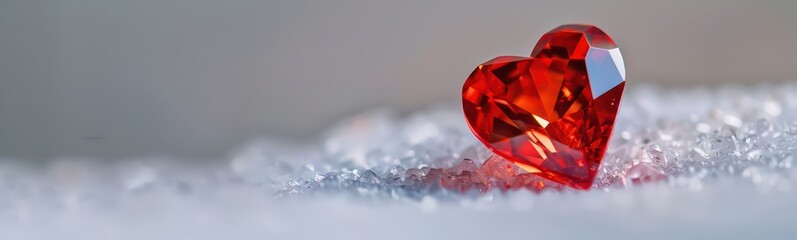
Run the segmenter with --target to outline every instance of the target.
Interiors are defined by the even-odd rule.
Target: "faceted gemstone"
[[[467,79],[462,90],[464,112],[468,123],[477,138],[495,153],[527,171],[575,188],[588,189],[592,184],[610,137],[624,86],[625,72],[622,56],[612,39],[599,28],[588,25],[563,25],[543,35],[533,50],[531,57],[502,56],[479,65]]]

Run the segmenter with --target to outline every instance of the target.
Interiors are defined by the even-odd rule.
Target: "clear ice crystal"
[[[359,177],[359,182],[367,184],[375,184],[373,185],[379,184],[382,182],[383,182],[373,171],[369,170],[367,170],[363,175]]]

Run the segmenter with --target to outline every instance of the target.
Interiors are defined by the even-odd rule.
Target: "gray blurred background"
[[[376,107],[392,107],[406,112],[437,102],[458,102],[461,84],[476,65],[498,55],[527,55],[541,34],[564,23],[593,23],[614,37],[624,54],[629,83],[652,82],[667,85],[745,83],[788,80],[797,76],[797,1],[602,1],[580,2],[550,1],[398,1],[388,2],[356,1],[172,0],[0,0],[0,156],[37,160],[69,155],[110,159],[157,155],[197,159],[214,159],[252,139],[268,136],[297,140],[311,139],[328,125],[343,117]]]

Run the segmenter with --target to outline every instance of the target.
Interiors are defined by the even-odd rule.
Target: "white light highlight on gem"
[[[547,127],[547,126],[549,123],[549,121],[545,120],[546,119],[540,117],[536,115],[533,115],[532,113],[532,115],[543,128]]]
[[[611,50],[596,48],[590,48],[587,53],[585,60],[589,77],[589,81],[593,96],[595,98],[610,90],[624,81],[625,73],[622,57],[619,52],[619,48],[615,48]]]
[[[623,81],[625,80],[626,76],[626,71],[624,65],[624,61],[620,51],[619,48],[613,48],[615,49],[610,49],[609,52],[620,74]]]

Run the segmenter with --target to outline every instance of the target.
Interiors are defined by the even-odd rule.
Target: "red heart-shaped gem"
[[[479,65],[466,80],[462,92],[464,112],[469,126],[478,139],[498,155],[526,170],[551,180],[579,189],[589,189],[597,172],[612,131],[625,83],[625,70],[621,54],[614,42],[606,33],[592,25],[563,25],[543,35],[534,48],[530,57],[501,56]]]

